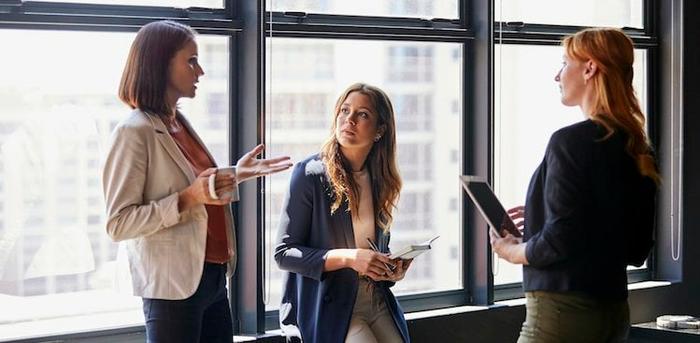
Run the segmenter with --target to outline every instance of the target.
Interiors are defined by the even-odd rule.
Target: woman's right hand
[[[197,205],[205,204],[210,205],[225,205],[231,202],[232,198],[228,196],[218,199],[211,198],[209,191],[209,186],[208,182],[209,176],[216,173],[217,168],[209,168],[198,175],[192,184],[179,193],[179,199],[178,203],[180,213]],[[236,181],[234,175],[221,173],[216,175],[215,180],[215,188],[217,194],[228,194],[234,189]]]
[[[366,275],[374,280],[385,279],[392,271],[386,267],[393,264],[387,255],[367,249],[353,249],[355,250],[353,258],[350,261],[350,267],[356,271],[361,275]]]
[[[525,207],[523,206],[517,206],[507,210],[507,213],[513,222],[515,223],[516,227],[521,234],[523,234],[524,226],[524,221]]]

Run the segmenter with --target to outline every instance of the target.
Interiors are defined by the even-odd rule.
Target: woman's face
[[[183,97],[193,98],[195,95],[198,78],[204,74],[202,67],[198,64],[198,51],[197,44],[193,41],[189,41],[184,47],[177,52],[170,62],[169,69],[170,74],[168,79],[167,92],[169,98],[176,100]]]
[[[342,104],[336,118],[336,129],[335,136],[341,147],[346,148],[371,148],[378,136],[381,136],[383,129],[377,128],[378,115],[369,97],[361,92],[356,91],[350,93]]]
[[[558,82],[561,94],[561,102],[567,106],[577,106],[581,105],[585,93],[586,83],[585,81],[586,69],[585,63],[569,57],[568,55],[564,55],[562,67],[555,77],[555,81]]]

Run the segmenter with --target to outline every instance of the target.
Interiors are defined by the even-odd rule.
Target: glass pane
[[[416,258],[405,279],[392,288],[398,294],[461,288],[460,205],[461,190],[457,179],[460,172],[461,79],[461,45],[444,43],[411,43],[378,41],[324,40],[275,38],[268,41],[268,105],[268,154],[290,154],[295,162],[317,153],[329,132],[336,98],[350,84],[361,81],[375,85],[386,91],[394,104],[397,117],[398,161],[404,184],[392,229],[391,248],[395,250],[411,243],[421,242],[437,234],[441,235],[431,251]],[[288,186],[290,172],[269,177],[266,194],[271,194],[266,214],[267,246],[268,268],[268,309],[278,308],[282,286],[282,274],[273,261],[271,250],[277,235],[277,228],[283,198]]]
[[[381,16],[411,17],[432,18],[458,18],[458,0],[413,0],[391,1],[359,0],[354,1],[338,0],[270,0],[267,6],[267,11],[301,11],[309,13],[316,13],[346,15]]]
[[[547,0],[495,0],[495,10],[494,17],[496,21],[520,21],[528,23],[551,24],[583,26],[599,26],[643,28],[643,22],[644,0],[590,0],[586,1],[570,0],[561,0],[557,1]]]
[[[175,2],[170,0],[41,0],[47,2],[79,3],[97,4],[118,5],[157,6],[183,8],[194,7],[217,8],[224,8],[224,0],[193,0],[179,1]]]
[[[497,45],[495,49],[496,54],[495,87],[496,99],[495,104],[494,189],[506,208],[524,204],[528,185],[532,174],[543,159],[546,146],[552,133],[565,126],[584,120],[584,116],[578,107],[567,107],[561,104],[558,85],[553,79],[561,66],[563,49],[557,46]],[[642,109],[646,109],[647,80],[646,75],[646,50],[635,50],[634,77],[633,83],[641,102]],[[520,265],[513,265],[501,259],[494,259],[494,284],[504,284],[522,281],[522,269]]]
[[[143,322],[140,299],[132,297],[129,283],[120,292],[112,286],[125,280],[116,278],[118,247],[105,233],[105,207],[102,193],[101,166],[113,127],[131,111],[118,100],[116,93],[133,34],[0,30],[0,38],[14,53],[0,54],[0,64],[10,66],[0,79],[0,102],[4,105],[0,115],[0,308],[9,310],[0,311],[0,330],[3,338],[60,333],[99,323],[110,326]],[[181,108],[219,161],[225,165],[228,161],[228,106],[226,69],[215,74],[214,69],[201,79],[197,100],[183,102]],[[227,55],[227,38],[199,36],[201,61],[205,69],[207,64],[225,60]]]

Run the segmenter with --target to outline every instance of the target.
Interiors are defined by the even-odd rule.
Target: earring
[[[374,142],[378,142],[380,140],[381,136],[382,135],[378,135],[376,136],[375,137]]]

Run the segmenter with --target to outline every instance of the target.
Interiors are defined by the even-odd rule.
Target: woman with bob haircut
[[[280,221],[278,243],[275,249],[275,260],[281,269],[287,271],[280,310],[280,326],[288,338],[296,337],[307,343],[364,342],[409,342],[408,330],[402,310],[389,288],[396,282],[403,279],[411,260],[390,260],[387,255],[392,214],[402,185],[397,167],[396,154],[396,133],[393,107],[387,95],[381,89],[358,82],[352,85],[341,94],[335,105],[334,118],[330,133],[320,152],[297,164],[293,170]],[[370,241],[377,246],[378,251],[373,251]]]
[[[562,103],[567,106],[580,106],[586,120],[558,130],[551,137],[543,160],[530,181],[525,206],[508,210],[511,216],[524,230],[523,240],[491,230],[491,245],[497,254],[511,263],[523,264],[523,287],[526,294],[526,316],[518,342],[622,342],[626,340],[630,326],[626,265],[643,265],[652,245],[655,216],[655,197],[660,178],[644,129],[645,121],[632,85],[634,52],[632,41],[619,29],[597,28],[583,30],[563,40],[564,63],[554,80],[559,83]]]
[[[148,342],[232,342],[232,316],[226,289],[226,279],[232,275],[236,263],[235,234],[229,203],[234,200],[238,183],[292,167],[287,156],[267,160],[255,159],[263,150],[262,144],[238,159],[235,173],[218,173],[214,159],[177,106],[179,98],[195,96],[198,80],[204,73],[198,61],[198,51],[194,30],[171,20],[148,23],[139,30],[129,52],[119,89],[119,98],[133,110],[114,130],[103,170],[103,186],[107,210],[107,232],[114,241],[123,241],[127,248],[134,294],[142,297]]]

